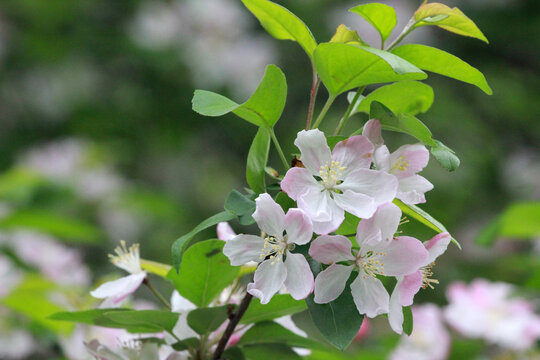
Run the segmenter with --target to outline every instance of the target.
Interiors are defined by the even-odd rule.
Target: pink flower
[[[403,336],[400,341],[397,347],[391,354],[389,360],[445,360],[448,355],[451,339],[443,323],[440,309],[435,304],[424,304],[426,305],[416,306],[412,309],[413,317],[413,331],[411,336]]]
[[[381,134],[381,126],[379,120],[373,119],[364,124],[363,135],[377,146],[373,156],[373,159],[376,169],[380,170],[393,175],[398,179],[398,188],[396,197],[407,204],[416,204],[425,202],[425,192],[433,189],[433,185],[423,177],[417,174],[428,164],[429,158],[429,152],[423,144],[403,145],[394,152],[390,153],[387,147],[383,144]]]
[[[314,302],[319,303],[327,303],[333,301],[342,293],[353,270],[359,270],[358,275],[350,286],[354,301],[360,314],[365,314],[370,317],[389,312],[389,295],[377,275],[392,276],[400,276],[409,274],[415,271],[427,261],[428,253],[420,241],[411,237],[404,236],[392,238],[398,226],[401,212],[394,204],[389,203],[380,207],[366,226],[363,219],[359,224],[356,239],[360,249],[352,249],[351,241],[342,235],[322,235],[312,242],[309,253],[313,258],[322,263],[331,265],[317,275],[315,282],[315,295]],[[373,241],[373,237],[368,235],[375,233],[377,229],[383,234],[391,234],[389,240]],[[345,261],[347,265],[338,264]]]
[[[476,279],[468,286],[463,283],[454,283],[449,286],[447,293],[449,304],[444,311],[445,318],[451,326],[466,337],[481,338],[505,348],[515,350],[525,350],[533,346],[540,337],[540,317],[534,313],[533,304],[523,299],[511,298],[512,285],[499,282],[491,283],[483,279]]]
[[[430,240],[423,244],[428,252],[428,256],[425,262],[421,264],[418,270],[408,275],[398,277],[398,281],[390,298],[390,306],[388,318],[392,328],[397,334],[402,334],[403,314],[402,307],[412,305],[414,296],[422,287],[426,288],[429,287],[433,288],[432,284],[438,284],[438,281],[430,278],[432,274],[431,270],[434,265],[437,258],[445,252],[451,240],[450,234],[446,232],[435,236]]]
[[[297,202],[299,208],[305,211],[312,221],[314,232],[320,234],[327,234],[337,229],[343,221],[345,211],[361,218],[368,218],[372,216],[379,205],[392,201],[396,194],[397,184],[396,178],[383,172],[370,169],[373,146],[366,137],[358,135],[338,143],[331,152],[323,132],[316,129],[307,131],[304,130],[298,133],[295,144],[301,151],[301,161],[305,167],[294,167],[288,171],[281,183],[281,189]]]
[[[298,300],[306,298],[311,292],[313,288],[313,275],[307,262],[303,255],[291,252],[295,245],[303,245],[310,241],[313,233],[312,224],[308,216],[301,209],[290,209],[286,215],[281,207],[267,194],[261,194],[256,200],[256,210],[253,215],[259,227],[264,233],[263,237],[241,234],[226,242],[223,253],[230,259],[232,266],[244,265],[250,261],[260,262],[254,276],[254,282],[247,285],[247,291],[254,296],[259,298],[262,304],[268,303],[274,294],[284,285],[293,297]]]
[[[233,238],[237,235],[231,227],[227,222],[219,222],[217,226],[217,233],[218,239],[225,241],[231,240]]]

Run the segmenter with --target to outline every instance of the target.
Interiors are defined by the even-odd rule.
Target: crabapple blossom
[[[300,131],[294,143],[301,150],[301,161],[305,167],[293,167],[286,174],[281,183],[281,189],[297,202],[299,208],[305,211],[312,221],[314,232],[320,234],[327,234],[337,229],[344,220],[345,211],[361,218],[369,218],[374,214],[378,206],[394,199],[397,189],[397,179],[382,171],[370,169],[373,150],[373,144],[365,137],[360,135],[351,137],[338,143],[331,152],[323,132],[316,129],[307,131]]]
[[[403,332],[402,326],[403,322],[403,314],[402,307],[412,305],[414,296],[421,288],[433,288],[433,284],[438,284],[437,280],[431,278],[432,274],[431,270],[434,265],[437,258],[445,252],[451,240],[450,234],[446,232],[437,235],[423,244],[428,252],[428,257],[418,270],[408,275],[398,277],[398,281],[390,298],[390,309],[388,317],[390,325],[395,332],[399,334]]]
[[[315,239],[310,246],[309,253],[314,259],[322,263],[331,265],[317,275],[315,282],[315,295],[314,302],[319,303],[327,303],[336,299],[344,290],[347,282],[353,270],[358,270],[358,275],[350,286],[353,298],[359,313],[370,317],[389,312],[389,295],[377,275],[390,276],[400,276],[409,274],[417,270],[428,259],[428,252],[419,240],[405,236],[392,238],[398,227],[401,211],[394,204],[388,203],[378,209],[367,226],[360,221],[356,237],[360,249],[352,249],[352,242],[344,236],[338,235],[323,235]],[[373,242],[373,237],[368,235],[375,233],[377,229],[384,234],[390,234],[391,241],[386,241]],[[339,264],[345,261],[347,265]]]
[[[383,143],[381,132],[381,125],[379,121],[375,119],[371,119],[365,125],[363,129],[363,135],[367,137],[376,147],[373,155],[373,161],[376,169],[380,170],[393,175],[398,179],[398,188],[396,197],[407,204],[416,204],[425,202],[425,192],[433,189],[433,185],[423,177],[417,174],[428,164],[429,158],[429,152],[423,144],[403,145],[391,154],[388,149]]]
[[[459,282],[451,284],[446,291],[449,304],[444,310],[444,316],[449,325],[466,337],[477,338],[483,338],[489,342],[510,350],[525,350],[533,346],[540,337],[540,316],[534,313],[534,308],[533,304],[523,299],[510,297],[514,288],[509,284],[500,282],[491,283],[483,279],[476,279],[469,285]]]
[[[268,303],[274,294],[280,290],[284,284],[292,297],[298,300],[306,298],[313,291],[313,275],[307,262],[303,255],[291,252],[296,245],[303,245],[310,241],[313,233],[311,220],[301,209],[291,209],[285,214],[282,208],[266,193],[260,195],[256,200],[256,210],[253,217],[264,234],[260,237],[258,236],[241,234],[226,242],[223,252],[230,260],[233,266],[242,265],[252,260],[260,263],[254,275],[254,282],[248,284],[247,291],[254,296],[259,298],[262,304]]]
[[[146,277],[146,272],[141,269],[139,251],[139,244],[134,244],[127,248],[125,241],[121,241],[121,245],[115,249],[116,255],[109,255],[111,262],[116,266],[128,272],[130,275],[116,280],[107,282],[101,285],[96,289],[89,293],[96,298],[104,298],[106,299],[102,307],[117,305],[128,296],[134,292],[142,283]]]
[[[217,230],[216,228],[218,239],[222,240],[227,241],[232,239],[237,235],[231,227],[227,222],[219,222],[217,226]]]

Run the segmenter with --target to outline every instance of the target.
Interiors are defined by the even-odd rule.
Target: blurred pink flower
[[[0,299],[5,296],[9,294],[13,288],[17,286],[23,278],[23,274],[7,257],[0,254]]]

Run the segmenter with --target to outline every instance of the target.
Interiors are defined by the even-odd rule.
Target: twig
[[[143,282],[149,289],[160,301],[168,310],[171,310],[172,309],[170,304],[169,303],[158,291],[150,282],[148,278],[144,278]]]
[[[313,65],[312,64],[313,72],[313,81],[312,86],[310,92],[310,100],[306,124],[306,130],[309,130],[311,126],[311,122],[312,118],[317,95],[319,86],[321,81],[317,74],[317,73]]]

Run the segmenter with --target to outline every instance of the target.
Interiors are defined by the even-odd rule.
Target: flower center
[[[364,272],[362,276],[365,280],[369,276],[375,278],[377,274],[383,274],[384,267],[384,263],[381,258],[386,256],[386,252],[377,252],[369,251],[364,255],[357,254],[356,265]]]
[[[264,245],[261,251],[260,257],[261,261],[267,258],[271,260],[271,265],[273,265],[277,262],[279,262],[282,260],[283,254],[287,248],[287,243],[286,238],[281,240],[273,236],[268,236],[263,240],[265,240]]]
[[[431,284],[439,284],[439,281],[436,279],[432,279],[433,274],[432,269],[435,264],[435,262],[434,262],[430,264],[421,269],[423,275],[422,284],[422,289],[426,289],[428,287],[434,290],[434,286]]]
[[[395,170],[400,171],[404,171],[408,168],[409,164],[405,159],[403,155],[401,155],[393,165],[390,170],[390,172],[394,171]]]
[[[345,166],[341,166],[340,162],[336,161],[331,161],[330,164],[326,163],[325,165],[321,166],[319,170],[319,174],[321,178],[323,186],[328,190],[333,190],[334,186],[339,184],[342,182],[342,178],[343,172],[348,168]]]
[[[124,240],[120,242],[121,245],[115,248],[116,255],[109,254],[110,261],[116,266],[132,274],[143,272],[140,266],[139,248],[139,244],[135,244],[131,245],[128,249]]]

